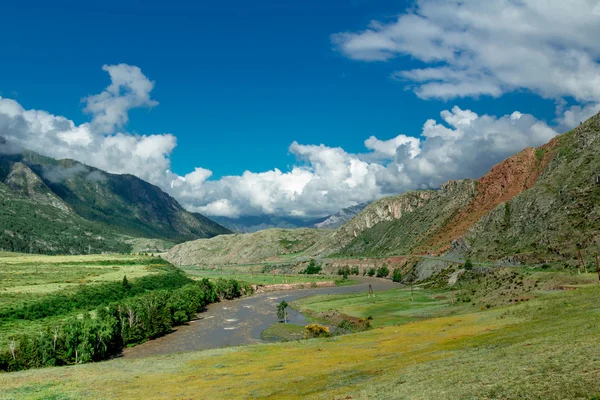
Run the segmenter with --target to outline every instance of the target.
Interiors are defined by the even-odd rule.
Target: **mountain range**
[[[146,238],[167,240],[175,243],[201,238],[207,238],[232,232],[202,215],[188,212],[173,198],[156,186],[132,175],[114,175],[72,160],[57,160],[26,150],[15,150],[3,138],[0,142],[0,200],[3,206],[0,212],[0,248],[5,250],[47,253],[72,253],[114,251],[126,251],[131,247],[127,244],[129,238]]]
[[[235,218],[216,216],[211,216],[211,219],[234,232],[241,233],[252,233],[267,229],[277,228],[282,229],[310,228],[325,229],[337,229],[346,222],[367,206],[367,203],[363,203],[343,209],[337,213],[320,218],[282,217],[266,215],[256,216],[246,216]]]
[[[600,246],[600,113],[571,131],[558,136],[539,148],[527,148],[493,167],[490,171],[478,180],[467,179],[447,182],[437,190],[417,190],[381,199],[370,204],[338,229],[331,231],[295,255],[297,260],[304,260],[308,257],[322,258],[331,256],[345,258],[405,256],[412,255],[445,255],[450,257],[525,263],[559,262],[576,263],[580,251],[589,256],[595,254]],[[187,258],[177,246],[171,252],[178,253],[178,262],[193,263],[204,256],[202,251],[191,252]],[[228,261],[244,263],[243,256],[236,258],[234,253]],[[199,239],[195,248],[203,248]],[[289,261],[294,259],[289,254],[284,258]],[[259,240],[253,246],[262,246]],[[185,244],[189,250],[195,247]],[[270,260],[277,254],[271,253]]]

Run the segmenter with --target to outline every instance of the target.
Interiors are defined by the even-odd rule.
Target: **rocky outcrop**
[[[384,198],[369,205],[364,210],[334,233],[314,245],[307,253],[315,255],[327,255],[343,251],[343,255],[366,254],[360,247],[360,238],[367,239],[367,247],[375,240],[384,241],[369,249],[379,252],[382,256],[393,252],[394,242],[397,238],[396,234],[392,231],[404,222],[414,228],[411,234],[417,242],[407,244],[403,247],[413,246],[420,243],[417,232],[425,234],[430,227],[439,225],[453,212],[456,207],[464,206],[475,195],[475,182],[471,180],[448,181],[438,190],[432,190],[410,191],[398,196]],[[373,238],[365,238],[364,232],[374,232]],[[355,249],[344,252],[345,247],[354,244]],[[417,217],[423,217],[423,223],[416,221]],[[391,223],[384,227],[383,223]]]
[[[485,175],[477,181],[476,190],[476,195],[470,203],[449,221],[437,232],[430,236],[424,245],[420,246],[416,251],[438,253],[449,250],[451,243],[462,236],[481,218],[500,204],[510,200],[524,191],[532,187],[540,174],[544,170],[551,158],[552,153],[548,151],[553,145],[547,145],[539,149],[528,148],[496,165]]]
[[[5,180],[5,184],[14,191],[37,202],[55,207],[64,212],[71,213],[73,212],[71,208],[50,190],[47,186],[31,169],[21,162],[16,162],[10,166],[10,171]]]

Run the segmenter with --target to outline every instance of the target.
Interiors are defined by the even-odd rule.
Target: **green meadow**
[[[296,399],[404,399],[593,399],[600,395],[600,347],[597,343],[600,320],[600,285],[590,285],[573,291],[556,291],[519,304],[415,321],[399,325],[384,326],[364,332],[329,338],[222,349],[137,359],[117,359],[105,362],[67,367],[25,371],[0,375],[1,399],[47,399],[114,398],[127,399],[200,398],[223,399],[239,398]]]

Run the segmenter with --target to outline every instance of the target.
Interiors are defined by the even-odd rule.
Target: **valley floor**
[[[288,398],[361,399],[465,399],[593,399],[600,395],[600,347],[597,342],[600,323],[600,285],[590,285],[571,291],[556,291],[517,305],[473,311],[460,315],[435,318],[379,328],[365,332],[331,338],[203,351],[135,359],[117,359],[101,363],[0,374],[0,399],[108,399],[113,398],[176,399]]]

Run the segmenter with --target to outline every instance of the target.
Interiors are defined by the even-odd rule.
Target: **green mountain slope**
[[[60,199],[53,199],[54,204],[43,203],[22,195],[0,181],[0,250],[17,252],[51,254],[71,254],[111,252],[126,252],[130,251],[131,246],[123,242],[121,236],[104,226],[87,221],[75,213],[65,203],[59,204]]]
[[[200,238],[212,237],[220,234],[229,233],[227,229],[200,215],[188,212],[174,199],[159,188],[132,175],[114,175],[82,164],[72,160],[57,160],[28,151],[22,153],[0,156],[0,180],[32,200],[47,204],[59,199],[77,214],[87,220],[103,224],[120,233],[131,236],[164,239],[178,242]],[[21,172],[26,168],[27,172]]]

